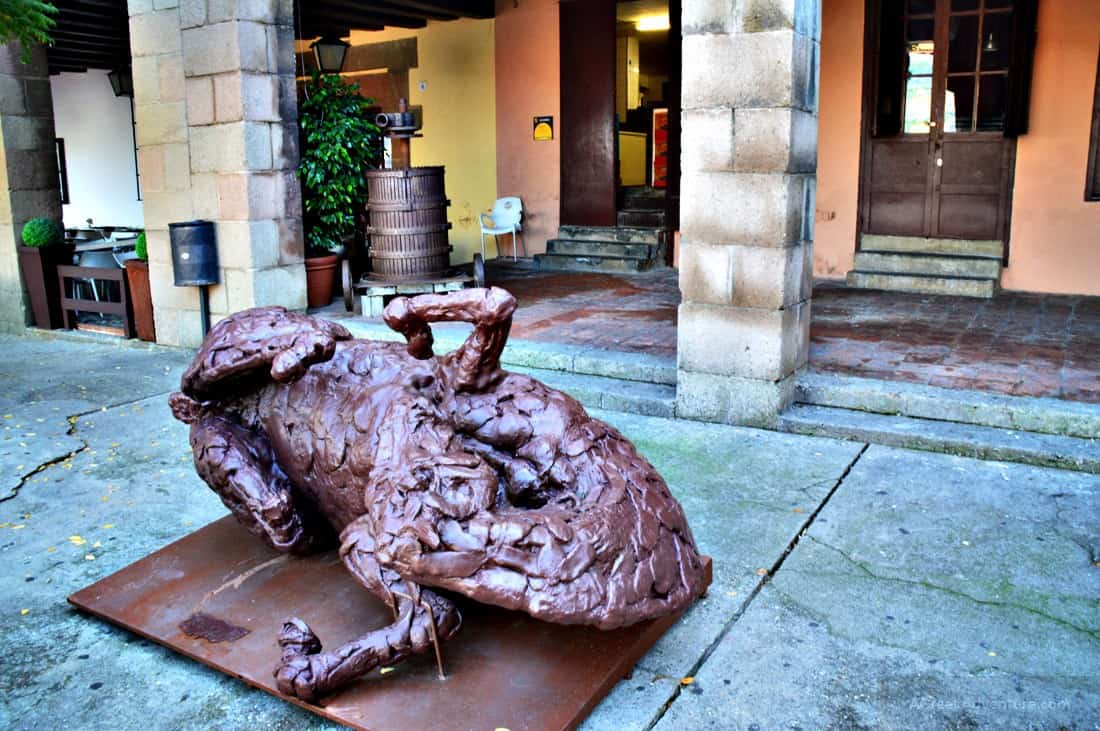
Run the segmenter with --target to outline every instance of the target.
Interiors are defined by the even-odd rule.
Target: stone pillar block
[[[812,109],[816,101],[817,68],[816,41],[790,29],[757,33],[690,35],[683,38],[683,78],[682,103],[685,109],[722,107],[739,108],[788,107]]]
[[[714,243],[734,243],[761,246],[789,246],[802,240],[805,229],[804,218],[808,215],[812,221],[812,208],[807,208],[812,202],[808,176],[743,173],[684,172],[681,183],[681,234],[685,239]]]
[[[815,115],[800,109],[784,108],[764,108],[760,109],[739,109],[736,113],[736,140],[733,170],[740,172],[790,173],[813,173],[816,169],[817,120]]]
[[[683,370],[678,370],[676,417],[694,420],[770,428],[774,428],[779,414],[794,402],[796,376],[792,375],[778,381],[722,376]]]
[[[25,306],[24,289],[17,256],[24,224],[32,218],[43,217],[60,221],[62,210],[57,174],[52,100],[50,93],[47,56],[43,46],[30,48],[28,62],[23,64],[23,47],[15,42],[0,46],[0,332],[20,332],[25,327],[29,313]]]
[[[684,142],[681,158],[681,168],[686,173],[703,171],[712,172],[734,170],[734,144],[735,126],[734,113],[731,108],[720,108],[684,110],[682,114],[682,138]]]
[[[223,283],[211,288],[211,310],[222,315],[256,305],[279,304],[298,309],[305,308],[300,190],[293,171],[297,165],[297,114],[294,65],[293,3],[288,0],[153,0],[152,8],[138,0],[130,0],[131,25],[167,34],[169,24],[174,37],[159,53],[145,43],[135,64],[135,87],[140,86],[138,128],[142,173],[150,184],[146,210],[151,265],[157,263],[157,276],[151,278],[160,341],[195,346],[200,340],[196,294],[166,289],[171,286],[167,223],[199,217],[216,221]]]
[[[794,375],[807,364],[812,281],[812,217],[815,185],[820,0],[701,0],[685,5],[683,12],[683,105],[680,286],[683,296],[678,325],[677,415],[687,418],[770,426],[793,399]]]
[[[727,307],[690,303],[680,304],[678,322],[678,367],[682,370],[720,375],[778,381],[804,365],[807,359],[809,326],[809,303],[800,302],[781,310],[746,307]]]
[[[680,256],[680,284],[684,299],[693,303],[739,307],[774,309],[784,308],[809,299],[812,288],[812,244],[800,244],[788,247],[761,247],[698,243],[686,240],[681,243]]]

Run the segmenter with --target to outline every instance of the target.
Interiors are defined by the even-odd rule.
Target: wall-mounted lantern
[[[108,73],[108,78],[115,96],[118,97],[133,97],[133,84],[132,69],[129,67],[121,67],[113,70]]]
[[[325,35],[309,46],[313,52],[317,66],[323,74],[338,73],[342,70],[347,52],[350,44],[335,36]]]

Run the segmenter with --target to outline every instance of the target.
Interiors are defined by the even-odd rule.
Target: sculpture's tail
[[[289,311],[282,307],[266,307],[247,310],[229,316],[213,327],[181,380],[181,392],[195,401],[215,400],[225,393],[239,393],[243,381],[257,378],[279,382],[291,381],[302,376],[310,365],[330,359],[333,355],[338,341],[352,339],[351,334],[339,324]],[[182,403],[176,418],[187,415],[187,408]]]

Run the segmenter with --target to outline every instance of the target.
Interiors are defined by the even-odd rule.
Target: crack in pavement
[[[739,620],[745,614],[764,587],[780,569],[788,557],[798,545],[820,513],[829,502],[870,446],[870,443],[863,443],[859,451],[851,460],[815,509],[807,518],[782,553],[752,590],[744,603],[723,626],[715,638],[687,672],[686,676],[695,676]],[[645,731],[650,731],[658,724],[682,693],[684,685],[678,684],[669,698],[646,727]]]
[[[1076,625],[1066,620],[1052,616],[1032,607],[1011,602],[1005,602],[979,598],[953,588],[938,585],[928,581],[881,575],[872,571],[862,562],[855,559],[841,549],[813,536],[805,536],[816,544],[832,551],[865,574],[869,578],[880,581],[921,587],[940,592],[981,605],[1016,609],[1039,617],[1063,627],[1085,635],[1095,640],[1100,640],[1100,633]]]
[[[89,443],[76,433],[80,419],[92,414],[106,412],[172,393],[172,391],[165,391],[121,402],[111,404],[70,415],[64,417],[70,424],[64,435],[80,440],[81,446],[62,455],[43,462],[21,477],[18,483],[10,489],[10,494],[0,497],[0,503],[5,503],[18,497],[22,489],[31,478],[52,467],[70,460],[89,448]]]

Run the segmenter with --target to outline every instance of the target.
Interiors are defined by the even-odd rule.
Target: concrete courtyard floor
[[[919,729],[1100,728],[1100,480],[1098,476],[771,432],[598,412],[636,442],[683,503],[701,548],[714,558],[714,586],[589,717],[585,729]],[[0,377],[0,582],[0,729],[295,729],[332,727],[306,712],[70,608],[66,596],[225,514],[224,507],[193,473],[185,428],[171,418],[165,401],[191,354],[178,350],[2,335]]]

